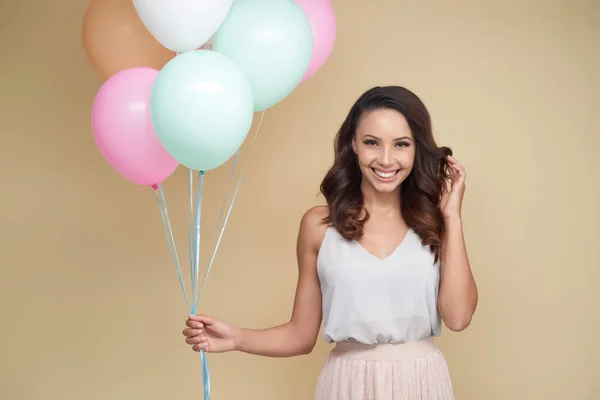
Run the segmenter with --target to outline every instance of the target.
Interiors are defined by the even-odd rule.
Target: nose
[[[388,166],[392,164],[393,162],[392,151],[389,147],[385,146],[381,148],[381,150],[379,160],[380,164],[383,166]]]

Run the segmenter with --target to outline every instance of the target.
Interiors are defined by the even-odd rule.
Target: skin
[[[183,333],[186,342],[196,351],[204,350],[215,353],[234,351],[272,357],[285,357],[309,354],[315,346],[322,318],[320,285],[317,272],[317,255],[327,227],[321,222],[328,212],[327,206],[317,206],[307,211],[301,221],[297,241],[298,277],[295,299],[290,319],[286,324],[261,330],[239,328],[207,315],[189,315]],[[365,207],[371,215],[359,244],[376,257],[384,258],[391,254],[406,235],[409,228],[401,217],[399,196],[400,184],[412,171],[415,154],[415,144],[411,130],[403,115],[393,110],[384,109],[365,113],[359,123],[353,145],[363,177],[361,188],[365,196]],[[471,270],[464,240],[461,211],[465,190],[466,175],[464,169],[457,160],[449,156],[448,161],[451,168],[450,188],[444,188],[440,206],[446,222],[446,233],[442,240],[441,253],[440,287],[438,299],[438,308],[445,325],[453,331],[462,331],[469,325],[476,308],[478,298],[477,289]],[[385,178],[378,177],[375,171],[393,173],[393,177]]]

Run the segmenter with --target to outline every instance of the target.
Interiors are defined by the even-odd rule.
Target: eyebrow
[[[412,140],[411,138],[407,136],[405,136],[398,138],[394,139],[394,141],[407,140],[413,141]],[[370,134],[366,134],[365,137],[369,137],[377,140],[381,140],[382,139],[374,135]]]

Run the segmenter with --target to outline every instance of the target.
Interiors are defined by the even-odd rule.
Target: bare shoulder
[[[302,218],[302,225],[307,225],[316,228],[322,227],[326,227],[326,225],[323,221],[329,214],[329,208],[325,205],[318,205],[320,206],[315,206],[311,208],[306,211]]]
[[[329,215],[329,210],[327,206],[321,205],[319,206],[315,206],[306,211],[301,220],[299,234],[299,243],[302,244],[305,249],[308,248],[318,251],[328,226],[324,219]]]

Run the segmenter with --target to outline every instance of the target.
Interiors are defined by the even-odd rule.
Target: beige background
[[[244,152],[248,170],[202,303],[203,310],[245,327],[264,327],[288,320],[296,277],[294,246],[299,218],[306,209],[319,201],[318,185],[332,159],[332,137],[355,98],[365,89],[378,84],[403,84],[421,96],[432,112],[438,143],[451,146],[469,173],[464,219],[470,256],[480,291],[480,306],[471,327],[459,335],[446,330],[438,342],[448,358],[458,400],[599,399],[599,266],[600,196],[596,157],[599,148],[600,60],[600,3],[596,1],[495,1],[427,2],[338,0],[333,2],[340,25],[335,52],[321,71],[268,113],[253,153]],[[88,64],[80,45],[80,23],[87,1],[7,0],[0,5],[0,105],[1,163],[0,398],[10,400],[200,399],[200,363],[183,342],[180,331],[186,314],[152,192],[121,179],[102,159],[92,140],[89,117],[92,100],[101,83]],[[321,341],[312,355],[291,359],[268,359],[241,354],[211,355],[213,399],[311,399],[319,368],[330,348]],[[185,245],[186,172],[182,167],[165,185],[179,243]],[[206,226],[212,227],[224,193],[229,167],[223,167],[207,177]],[[206,229],[205,237],[215,238],[214,229]]]

